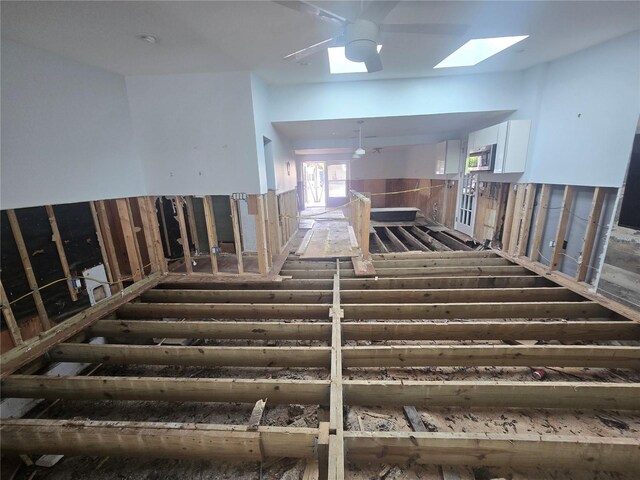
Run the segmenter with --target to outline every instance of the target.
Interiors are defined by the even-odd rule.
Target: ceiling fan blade
[[[389,13],[395,8],[399,1],[393,1],[371,0],[369,4],[364,10],[358,17],[358,19],[363,19],[372,21],[377,24],[380,24]]]
[[[384,24],[379,26],[381,32],[388,33],[428,34],[429,35],[460,35],[465,33],[469,29],[469,25],[443,24]]]
[[[298,61],[309,56],[314,54],[326,48],[334,46],[338,46],[340,36],[335,38],[330,38],[310,46],[287,55],[282,60],[293,60]]]
[[[324,9],[304,0],[283,0],[285,1],[271,0],[275,3],[297,11],[315,16],[324,21],[344,26],[349,23],[348,20],[328,10]]]
[[[378,53],[367,60],[365,63],[366,68],[368,73],[372,73],[380,71],[384,68],[383,67],[380,56]]]

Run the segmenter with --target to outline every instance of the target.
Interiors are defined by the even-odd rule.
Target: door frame
[[[458,188],[456,206],[454,225],[454,229],[471,237],[474,237],[474,231],[476,218],[479,176],[477,172],[467,172],[467,148],[465,147],[463,156],[460,161],[460,165],[458,177]],[[473,189],[473,194],[469,197],[472,198],[470,216],[470,225],[468,225],[461,220],[460,215],[463,200],[465,185],[465,176],[469,176],[469,181],[473,182],[475,176],[475,185]]]

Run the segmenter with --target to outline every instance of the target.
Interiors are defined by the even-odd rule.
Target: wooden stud
[[[130,215],[130,208],[127,199],[115,199],[119,218],[123,233],[127,256],[129,261],[131,272],[131,276],[134,282],[141,280],[143,277],[143,273],[142,266],[139,260],[139,255],[133,221]]]
[[[371,207],[371,200],[365,197],[361,200],[362,204],[361,214],[360,239],[360,246],[362,255],[365,260],[370,259],[370,248],[369,244],[370,236],[370,229],[371,221],[370,223]]]
[[[136,197],[142,225],[142,230],[148,254],[151,272],[155,272],[160,270],[156,253],[156,247],[152,230],[152,226],[150,222],[150,216],[148,210],[148,203],[146,197]]]
[[[29,254],[27,250],[15,212],[12,208],[6,211],[14,239],[20,255],[23,267],[28,284],[31,289],[36,308],[42,327],[44,331],[48,330],[51,326],[46,310],[44,306],[35,275],[31,263]]]
[[[64,343],[52,348],[50,354],[53,361],[89,362],[100,362],[114,364],[180,365],[185,366],[207,366],[290,367],[328,368],[330,364],[330,349],[326,347],[237,347],[215,346],[211,347],[201,346],[194,347],[172,346],[110,345]]]
[[[168,271],[167,262],[164,253],[156,209],[155,205],[156,201],[155,197],[143,197],[147,204],[147,212],[149,216],[150,224],[154,246],[154,250],[156,257],[156,262],[161,272],[164,273]]]
[[[142,227],[135,224],[135,219],[131,205],[132,198],[127,197],[125,200],[128,212],[129,217],[131,221],[131,227],[133,234],[134,244],[138,262],[140,266],[140,275],[145,278],[146,274],[145,269],[146,267],[151,265],[145,265],[143,259],[141,252],[138,234],[138,231],[142,231]]]
[[[104,267],[110,286],[115,285],[115,278],[113,272],[112,273],[111,263],[108,256],[105,244],[105,240],[102,233],[102,230],[98,216],[96,205],[94,201],[90,201],[89,203],[92,215],[97,238],[100,249]]]
[[[203,203],[205,215],[205,219],[207,231],[209,250],[210,259],[212,271],[213,274],[218,274],[218,269],[217,254],[215,249],[219,248],[215,220],[215,214],[213,208],[213,203],[209,195],[205,195],[203,199]]]
[[[513,184],[509,184],[509,190],[506,209],[505,210],[505,217],[503,226],[501,243],[502,243],[501,249],[504,251],[508,251],[511,240],[511,236],[512,228],[514,221],[514,215],[516,204],[516,194]]]
[[[193,196],[186,196],[182,198],[184,198],[186,206],[189,231],[197,253],[201,253],[203,251],[200,245],[197,229],[197,226],[194,208],[193,205]]]
[[[183,198],[180,196],[175,196],[176,217],[179,225],[181,238],[181,242],[183,249],[183,253],[186,271],[188,275],[193,274],[193,266],[189,241],[183,208]]]
[[[570,214],[574,196],[574,187],[569,185],[565,186],[560,216],[555,238],[555,245],[553,248],[549,270],[557,270],[561,262],[561,256],[564,250],[564,245],[566,234],[568,227]]]
[[[276,255],[280,254],[282,250],[282,233],[278,219],[277,196],[275,190],[268,190],[266,198],[269,223],[269,228],[268,230],[271,238],[270,242],[274,251],[273,254]]]
[[[244,270],[242,254],[242,242],[241,238],[238,208],[237,202],[234,198],[230,197],[230,201],[231,215],[233,228],[235,249],[236,253],[237,262],[238,274],[243,274]]]
[[[112,276],[115,277],[112,281],[117,283],[119,290],[123,290],[123,283],[121,273],[113,239],[110,228],[109,219],[104,201],[96,201],[97,214],[101,228],[107,254],[110,259],[110,264],[112,271]]]
[[[256,195],[256,215],[254,216],[255,220],[256,233],[258,260],[258,267],[261,275],[267,275],[269,266],[268,263],[267,232],[265,231],[264,210],[264,204],[262,195]]]
[[[0,300],[2,304],[2,311],[8,329],[13,342],[15,347],[21,345],[23,341],[20,330],[18,326],[12,311],[8,298],[6,294],[3,286],[0,281]]]
[[[63,420],[20,419],[16,420],[4,420],[0,429],[0,447],[6,453],[53,454],[99,456],[148,457],[209,460],[218,459],[230,462],[247,461],[258,462],[268,458],[313,458],[315,454],[315,445],[319,430],[314,428],[261,427],[255,432],[246,431],[246,426],[182,423],[93,421]]]
[[[171,256],[172,252],[171,245],[168,233],[168,229],[166,223],[166,216],[164,206],[163,198],[162,196],[158,198],[159,205],[160,215],[162,226],[162,230],[164,235],[165,245],[167,249],[168,255]]]
[[[57,223],[54,211],[52,206],[49,205],[45,206],[47,213],[53,236],[53,240],[56,246],[61,266],[65,276],[67,279],[67,286],[71,297],[73,301],[77,301],[78,298],[69,267],[63,244]]]
[[[525,256],[527,252],[528,241],[532,216],[536,193],[536,184],[530,183],[526,186],[525,200],[524,201],[523,212],[521,216],[521,224],[518,238],[517,251],[517,255],[521,256]]]
[[[595,187],[590,213],[588,219],[581,253],[576,274],[576,281],[580,282],[585,281],[589,270],[592,253],[601,216],[606,193],[606,189],[601,187]]]
[[[519,239],[518,235],[521,229],[523,209],[523,203],[525,199],[526,189],[525,184],[517,184],[517,189],[513,214],[513,220],[511,228],[510,241],[508,251],[512,255],[516,253]]]
[[[539,207],[534,228],[534,232],[532,240],[531,254],[530,257],[531,261],[537,261],[541,253],[539,253],[543,236],[545,223],[548,213],[549,202],[551,193],[551,185],[547,184],[542,184],[539,202]]]

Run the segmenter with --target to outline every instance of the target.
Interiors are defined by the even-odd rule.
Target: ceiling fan
[[[315,16],[321,20],[342,26],[342,34],[336,37],[330,38],[292,53],[284,57],[285,60],[293,59],[297,61],[314,54],[328,47],[344,46],[347,59],[356,62],[364,62],[368,73],[380,71],[383,67],[377,47],[379,40],[380,33],[401,33],[436,35],[458,35],[463,33],[468,29],[468,25],[442,24],[382,24],[384,18],[395,8],[399,1],[386,1],[370,0],[366,2],[362,1],[360,13],[354,18],[345,18],[305,0],[294,0],[280,1],[272,0],[276,3],[303,13]]]

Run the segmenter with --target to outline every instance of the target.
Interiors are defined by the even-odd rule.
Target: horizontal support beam
[[[253,319],[328,319],[330,304],[221,304],[199,303],[131,303],[121,307],[117,312],[120,318],[161,318],[165,317],[180,318],[218,318]]]
[[[349,460],[358,463],[372,463],[403,464],[410,461],[420,464],[525,467],[550,467],[561,469],[586,469],[637,473],[640,469],[640,440],[633,438],[620,438],[544,435],[513,435],[478,433],[385,432],[344,432],[345,448],[348,452]]]
[[[121,336],[139,338],[188,338],[211,339],[244,339],[267,340],[319,340],[328,341],[331,336],[331,323],[309,322],[247,322],[180,321],[131,320],[100,320],[90,328],[93,336],[117,337]]]
[[[126,364],[170,365],[215,367],[220,366],[262,367],[328,367],[330,363],[330,347],[266,347],[170,346],[104,345],[86,344],[73,344],[65,343],[53,348],[50,352],[50,356],[53,361]]]
[[[504,382],[482,381],[435,381],[431,382],[413,381],[374,381],[344,380],[345,403],[352,405],[385,405],[394,406],[413,405],[417,407],[434,407],[438,406],[457,407],[517,408],[601,409],[640,410],[640,384],[583,383],[573,382]]]
[[[497,276],[445,277],[397,278],[341,279],[341,291],[347,290],[374,289],[378,290],[387,289],[426,289],[449,288],[524,288],[557,286],[544,277],[529,275],[522,276]]]
[[[428,258],[422,259],[402,259],[372,260],[376,269],[381,268],[421,268],[444,267],[471,267],[494,266],[506,266],[513,265],[513,263],[501,257],[477,258],[462,258],[432,259]]]
[[[600,322],[596,321],[573,321],[539,322],[533,321],[507,322],[474,321],[466,322],[342,322],[344,340],[554,340],[569,341],[592,340],[640,340],[640,324],[633,322],[611,321]]]
[[[144,293],[141,297],[141,302],[194,303],[311,303],[328,304],[332,302],[332,290],[260,290],[256,291],[246,290],[210,290],[154,289]]]
[[[356,303],[424,303],[503,302],[580,301],[582,297],[568,289],[561,287],[539,287],[535,288],[518,288],[436,289],[410,289],[372,290],[348,290],[341,293],[341,304]]]
[[[218,459],[230,462],[245,461],[260,461],[267,457],[310,458],[315,457],[315,444],[318,430],[313,428],[259,427],[257,431],[247,431],[247,426],[176,423],[56,420],[3,420],[0,430],[0,447],[4,453],[27,454],[49,454],[190,459]]]
[[[495,258],[500,256],[495,251],[491,250],[485,250],[481,251],[454,251],[432,252],[411,252],[401,253],[397,252],[393,253],[388,253],[372,254],[372,260],[398,260],[429,259],[451,259],[474,258]]]
[[[328,404],[330,382],[321,380],[303,380],[272,379],[260,380],[193,378],[81,376],[71,377],[62,377],[27,375],[13,375],[1,381],[2,397],[91,400],[123,400],[201,402],[223,402],[254,403],[258,400],[268,398],[269,404],[287,404],[324,405]]]
[[[515,302],[511,303],[459,303],[385,304],[358,304],[342,305],[346,320],[355,319],[437,319],[472,318],[476,319],[485,318],[563,318],[567,319],[578,318],[607,318],[613,316],[611,311],[595,302]]]
[[[168,289],[223,290],[249,290],[253,291],[258,290],[331,290],[333,285],[332,279],[327,280],[319,279],[304,279],[300,280],[288,279],[277,281],[268,281],[236,282],[224,280],[203,280],[197,276],[191,277],[184,277],[177,281],[169,274],[168,279],[162,283],[158,284],[156,288],[160,289],[164,288]]]
[[[615,368],[640,369],[640,351],[637,347],[571,346],[520,346],[480,345],[478,346],[398,346],[342,347],[343,357],[343,366],[348,367],[415,367],[438,366],[533,366]]]
[[[506,266],[490,266],[468,267],[437,267],[415,268],[392,268],[376,267],[376,271],[379,276],[469,276],[516,275],[533,275],[533,273],[523,267],[516,265],[508,265]]]
[[[283,269],[280,271],[280,275],[293,277],[293,280],[310,279],[332,279],[336,272],[335,268],[333,269],[316,269],[312,270],[296,269]],[[341,277],[356,278],[355,271],[353,268],[343,269],[342,266],[340,271]]]

